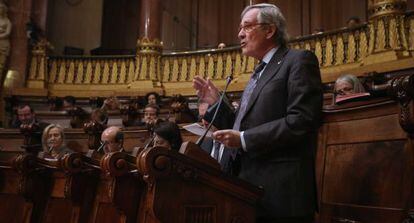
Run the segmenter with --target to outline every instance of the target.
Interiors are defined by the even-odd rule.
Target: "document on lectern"
[[[206,129],[206,128],[197,123],[192,123],[194,124],[191,124],[183,126],[184,129],[196,135],[202,136],[205,133]],[[213,133],[211,130],[207,132],[206,136],[208,137],[212,137],[212,133]]]

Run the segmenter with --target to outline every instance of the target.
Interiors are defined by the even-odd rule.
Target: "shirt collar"
[[[278,49],[280,47],[276,47],[274,48],[273,48],[265,54],[265,55],[262,60],[264,62],[267,64],[269,63],[271,59]]]

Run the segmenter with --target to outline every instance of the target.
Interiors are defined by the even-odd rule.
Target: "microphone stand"
[[[152,143],[153,145],[153,143],[155,139],[155,134],[153,134],[153,135],[148,143],[144,146],[143,150],[146,150]]]
[[[226,84],[222,94],[219,100],[218,104],[216,108],[213,116],[206,130],[202,136],[197,140],[196,144],[200,147],[205,138],[207,134],[211,128],[216,118],[218,111],[219,110],[224,98],[225,93],[226,95],[227,89],[233,78],[232,74],[231,76],[230,74],[226,79]]]

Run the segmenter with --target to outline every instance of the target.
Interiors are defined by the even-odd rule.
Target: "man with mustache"
[[[242,53],[247,56],[253,57],[260,61],[252,75],[243,93],[239,107],[235,114],[230,104],[225,103],[219,109],[218,118],[213,124],[221,130],[214,132],[213,137],[233,151],[234,157],[233,167],[237,170],[239,177],[264,189],[264,196],[260,199],[257,209],[257,222],[268,222],[285,223],[298,222],[302,223],[313,222],[313,215],[317,208],[315,174],[314,164],[318,130],[321,120],[322,96],[322,88],[318,60],[312,52],[287,48],[286,22],[278,7],[271,4],[257,4],[246,7],[242,13],[238,36],[240,40]],[[193,86],[196,90],[200,101],[208,103],[210,107],[205,118],[210,117],[216,107],[220,92],[209,79],[205,80],[201,77],[194,77]]]

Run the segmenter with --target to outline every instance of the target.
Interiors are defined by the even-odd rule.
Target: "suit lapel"
[[[232,149],[224,148],[222,156],[220,162],[221,166],[224,167],[228,162],[230,157],[230,153]]]
[[[268,65],[266,66],[261,75],[254,90],[253,91],[248,103],[246,110],[242,119],[244,118],[251,108],[256,100],[259,94],[263,88],[269,81],[272,78],[277,74],[279,69],[282,64],[282,60],[288,51],[288,48],[284,47],[280,47],[273,56]]]
[[[205,139],[201,146],[210,156],[212,150],[213,144],[213,140],[210,138],[205,138]]]

